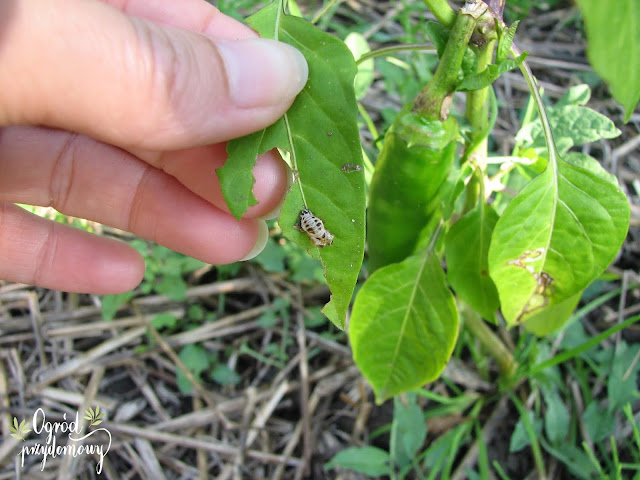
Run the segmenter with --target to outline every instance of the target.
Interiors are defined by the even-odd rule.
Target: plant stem
[[[464,325],[481,344],[487,349],[489,353],[496,361],[501,372],[507,380],[511,378],[516,372],[518,365],[510,351],[506,347],[502,341],[496,336],[483,319],[474,311],[469,308],[464,308]]]
[[[486,130],[489,120],[489,93],[490,85],[482,89],[473,91],[467,93],[466,116],[472,126],[473,136],[473,140],[477,140],[477,135],[483,134]],[[481,72],[486,69],[492,60],[495,41],[490,41],[477,50],[477,67],[476,72]],[[474,152],[484,153],[485,158],[487,150],[486,136],[481,143],[474,148]]]
[[[467,146],[467,150],[463,158],[472,158],[475,165],[479,171],[479,175],[474,175],[467,186],[465,199],[464,212],[472,210],[477,203],[481,188],[479,182],[484,181],[484,175],[486,171],[486,159],[488,154],[487,143],[487,131],[489,124],[489,93],[491,86],[482,89],[473,91],[467,93],[466,116],[472,128],[471,142]],[[477,56],[477,72],[483,72],[492,61],[495,41],[491,40],[478,49]]]
[[[452,9],[446,0],[423,0],[423,2],[433,14],[440,23],[447,27],[451,27],[454,24],[456,17],[455,11]]]
[[[520,69],[527,83],[530,92],[533,97],[535,104],[537,108],[543,130],[543,134],[547,145],[549,161],[552,165],[554,169],[557,168],[558,157],[557,150],[554,140],[550,124],[543,101],[539,92],[536,79],[525,60],[520,66]],[[512,45],[510,52],[514,58],[520,55],[521,51],[514,45]]]
[[[435,47],[431,44],[421,43],[416,43],[412,44],[403,44],[380,48],[366,53],[356,60],[356,65],[359,65],[365,61],[380,56],[387,55],[394,53],[409,51],[435,51]]]
[[[428,118],[438,118],[443,120],[448,117],[452,94],[458,81],[458,74],[467,45],[476,25],[476,20],[486,9],[486,5],[479,0],[477,0],[472,4],[467,4],[460,11],[450,32],[450,36],[434,76],[417,97],[414,110]]]

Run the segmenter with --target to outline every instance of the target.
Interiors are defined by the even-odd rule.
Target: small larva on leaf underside
[[[303,209],[300,213],[298,221],[293,227],[306,234],[312,243],[319,248],[323,248],[333,243],[334,237],[325,227],[323,221],[317,217],[308,209]]]

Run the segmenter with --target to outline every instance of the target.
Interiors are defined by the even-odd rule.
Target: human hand
[[[276,151],[260,156],[254,171],[254,193],[259,202],[238,222],[228,213],[215,172],[226,160],[225,141],[264,128],[275,121],[286,111],[307,80],[307,66],[301,54],[288,45],[258,38],[253,30],[225,16],[202,0],[120,0],[51,2],[47,0],[1,0],[0,5],[0,243],[0,279],[69,291],[107,294],[131,290],[143,279],[144,261],[129,245],[36,217],[13,203],[51,206],[65,214],[85,218],[122,229],[209,263],[229,263],[257,253],[264,247],[268,233],[263,218],[278,207],[287,189],[288,169]]]

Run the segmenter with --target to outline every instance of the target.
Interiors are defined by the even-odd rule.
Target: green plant
[[[136,239],[130,244],[140,252],[145,260],[146,266],[144,278],[140,286],[134,291],[113,295],[105,295],[102,300],[102,318],[108,321],[114,318],[119,308],[130,300],[137,294],[148,294],[152,292],[166,296],[175,301],[185,300],[187,285],[183,276],[203,266],[202,262],[170,250],[158,245],[154,245],[142,240]]]
[[[494,454],[487,444],[496,442],[492,437],[503,434],[507,401],[516,408],[517,418],[508,441],[508,453],[526,457],[526,450],[530,450],[540,478],[546,478],[548,457],[561,463],[572,478],[584,479],[601,478],[631,478],[630,474],[640,475],[640,439],[637,420],[633,418],[630,402],[635,402],[640,395],[636,379],[640,366],[637,362],[639,347],[622,341],[616,346],[608,346],[602,342],[637,320],[637,316],[598,335],[588,336],[578,319],[620,293],[619,288],[599,295],[583,308],[560,336],[555,338],[539,338],[530,335],[522,336],[515,352],[519,368],[509,382],[504,382],[488,396],[467,392],[450,383],[447,396],[424,389],[394,397],[394,419],[391,424],[371,433],[371,443],[381,434],[390,434],[389,449],[371,446],[347,448],[333,457],[326,467],[354,470],[372,477],[386,475],[393,479],[413,478],[411,472],[419,478],[451,478],[458,460],[469,452],[471,445],[478,449],[475,468],[465,468],[466,478],[490,478],[490,471],[502,478],[510,478],[499,460],[489,460]],[[432,419],[447,420],[456,422],[444,433],[431,432],[425,425]],[[403,447],[411,452],[411,462],[399,460],[394,452],[399,438],[405,439]],[[593,395],[592,382],[605,380],[605,395]],[[473,348],[474,338],[466,334],[459,340],[467,350]],[[485,419],[487,409],[493,409],[497,416],[497,420]],[[631,430],[625,434],[620,433],[620,428]]]
[[[620,134],[609,119],[584,106],[589,96],[588,87],[575,88],[553,107],[546,109],[523,55],[513,44],[517,23],[508,28],[499,15],[480,0],[470,1],[457,13],[442,0],[424,0],[442,25],[430,24],[426,29],[441,58],[433,77],[388,128],[371,183],[368,216],[369,265],[374,271],[356,297],[349,332],[355,360],[375,390],[378,402],[438,377],[454,348],[458,327],[458,308],[472,309],[464,320],[500,362],[503,372],[512,374],[515,364],[479,317],[494,323],[498,308],[509,327],[520,325],[541,336],[565,325],[584,290],[612,262],[628,230],[629,204],[615,181],[592,157],[568,151],[576,145]],[[250,169],[257,155],[275,146],[284,150],[296,177],[279,220],[284,235],[321,260],[333,298],[323,312],[343,329],[347,303],[358,275],[363,252],[364,166],[355,134],[354,67],[342,43],[285,12],[283,0],[276,1],[248,19],[248,23],[264,35],[296,45],[306,54],[312,78],[284,118],[266,130],[229,143],[229,161],[218,172],[230,210],[238,217],[252,204]],[[533,96],[510,158],[490,158],[487,146],[496,111],[491,85],[506,70],[521,68]],[[310,210],[335,237],[333,244],[320,249],[295,229],[302,211]],[[356,80],[359,96],[371,79],[371,53],[357,36],[349,41],[363,68]],[[465,131],[458,135],[452,99],[455,91],[466,94]],[[461,155],[456,155],[456,141],[464,143]],[[504,194],[509,190],[520,191],[514,198]],[[446,277],[440,265],[446,261]]]
[[[389,451],[370,446],[348,448],[339,453],[329,462],[324,467],[328,469],[339,467],[354,470],[372,476],[388,475],[400,479],[405,478],[416,464],[419,458],[417,454],[425,441],[427,430],[425,419],[422,410],[416,401],[417,397],[416,393],[412,393],[394,398],[394,417],[390,430],[390,447]]]
[[[521,423],[514,434],[513,447],[530,446],[539,472],[544,473],[543,452],[564,459],[583,458],[573,450],[561,453],[561,426],[576,420],[564,406],[570,397],[562,384],[535,376],[558,365],[552,357],[540,362],[539,356],[549,348],[544,337],[570,325],[575,308],[585,290],[613,261],[627,233],[630,205],[615,180],[595,159],[572,148],[620,133],[610,120],[585,106],[591,93],[586,85],[576,86],[552,106],[544,101],[525,57],[513,43],[518,23],[508,26],[502,21],[503,2],[488,2],[501,11],[492,11],[480,0],[468,2],[457,12],[443,0],[423,0],[440,23],[405,22],[405,12],[423,7],[417,2],[404,2],[397,15],[410,31],[429,36],[440,58],[433,74],[434,55],[420,54],[430,48],[414,36],[393,40],[410,42],[372,51],[360,33],[365,29],[355,20],[354,34],[337,25],[357,60],[358,74],[340,42],[287,13],[283,0],[276,1],[247,20],[260,34],[290,43],[306,53],[311,81],[282,120],[264,131],[229,143],[229,160],[220,174],[229,208],[239,217],[250,204],[252,162],[259,153],[276,146],[283,152],[296,176],[279,221],[284,236],[320,260],[333,298],[323,312],[341,329],[362,258],[364,193],[369,185],[368,238],[370,276],[357,293],[349,325],[349,335],[356,362],[373,387],[378,403],[438,378],[457,344],[459,319],[463,321],[468,349],[482,363],[483,349],[500,365],[500,392],[510,392],[524,381],[539,402],[533,411],[512,394],[509,401],[520,409]],[[497,103],[491,85],[505,71],[520,68],[532,94],[510,156],[489,155],[490,135],[497,117]],[[619,8],[582,2],[589,40],[608,17],[624,24],[617,36],[610,23],[603,31],[611,47],[635,48],[631,27],[637,2],[624,2]],[[362,105],[357,105],[361,120],[376,142],[363,144],[364,160],[354,134],[356,111],[353,99],[361,99],[373,80],[372,70],[380,74],[388,89],[407,103],[403,109],[385,109],[377,125]],[[385,452],[370,447],[344,452],[329,465],[359,464],[360,471],[374,475],[406,475],[392,448]],[[467,422],[435,442],[419,456],[431,472],[449,472],[456,453],[449,457],[435,454],[445,446],[455,452],[479,431],[480,423]],[[638,55],[623,61],[607,56],[631,80],[613,90],[629,117],[640,96]],[[333,244],[319,249],[294,228],[303,209],[310,209],[336,238]],[[523,328],[543,338],[523,335],[515,352],[489,327],[500,323]],[[480,476],[490,468],[482,438],[478,441]],[[409,61],[392,56],[403,49],[419,56]],[[563,362],[581,354],[570,350],[559,355]],[[327,20],[337,11],[332,2],[323,11]],[[478,398],[470,409],[476,416],[484,403]],[[317,25],[326,29],[329,21],[316,16]],[[367,158],[378,157],[373,173]],[[604,15],[602,8],[614,9],[613,16]],[[498,463],[494,470],[506,478]],[[464,110],[457,100],[465,96]],[[532,3],[519,2],[525,10]]]

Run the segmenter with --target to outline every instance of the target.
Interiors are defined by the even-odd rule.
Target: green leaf
[[[404,400],[398,397],[394,397],[394,415],[391,429],[390,452],[395,466],[401,469],[410,465],[414,460],[419,449],[423,446],[427,433],[426,422],[421,408],[416,402],[416,394],[408,394]]]
[[[354,84],[355,95],[358,100],[365,96],[368,89],[373,82],[374,76],[374,60],[372,58],[361,62],[358,66],[358,72],[355,77]],[[345,39],[345,43],[352,53],[355,59],[358,60],[365,54],[370,52],[371,50],[366,40],[363,35],[357,32],[351,32]]]
[[[540,337],[548,335],[560,329],[570,318],[582,295],[582,290],[575,295],[555,304],[550,305],[546,308],[537,313],[533,313],[527,320],[524,326],[526,330]]]
[[[161,329],[166,327],[169,328],[174,328],[177,324],[177,318],[173,315],[169,313],[162,313],[154,316],[151,321],[152,326],[156,329]]]
[[[563,442],[566,438],[568,434],[570,421],[569,413],[565,404],[556,391],[548,391],[544,393],[544,398],[546,405],[546,409],[544,417],[544,421],[546,436],[552,444],[557,445]]]
[[[507,29],[498,27],[498,34],[499,38],[497,47],[496,52],[496,63],[499,64],[508,59],[509,54],[513,41],[519,22],[520,21],[516,21]]]
[[[157,282],[155,286],[155,291],[160,294],[164,295],[174,301],[183,301],[186,297],[187,289],[187,285],[180,275],[179,275],[169,273],[162,276]]]
[[[263,251],[256,257],[251,261],[253,261],[261,265],[267,272],[280,273],[285,271],[285,264],[286,252],[284,248],[276,243],[273,238],[270,237]]]
[[[621,133],[609,118],[587,107],[570,105],[566,106],[549,108],[549,119],[556,143],[558,144],[560,153],[564,153],[575,145],[597,141],[602,138],[608,139],[617,137]],[[541,121],[538,117],[536,120],[524,126],[516,136],[516,141],[523,142],[527,145],[536,148],[546,147]]]
[[[445,246],[445,254],[447,262],[447,277],[450,284],[458,296],[486,319],[493,320],[499,307],[498,293],[492,279],[489,277],[488,254],[492,234],[499,217],[491,207],[483,205],[468,213],[452,226],[447,235]]]
[[[510,440],[509,451],[511,453],[517,452],[531,444],[531,438],[528,433],[522,415],[517,422]],[[526,414],[530,423],[532,424],[534,432],[538,435],[542,430],[542,420],[538,418],[534,418],[534,415],[532,411],[527,411]]]
[[[591,96],[591,91],[589,85],[585,84],[571,86],[568,90],[555,104],[556,107],[571,105],[576,106],[583,106],[587,104]]]
[[[582,420],[584,423],[589,438],[594,442],[599,442],[611,435],[614,431],[616,421],[613,412],[604,408],[600,408],[599,401],[593,399],[587,406],[582,416]]]
[[[304,248],[313,256],[322,260],[326,278],[332,293],[331,301],[322,311],[340,328],[344,328],[348,308],[364,255],[365,201],[364,168],[357,124],[357,108],[353,86],[356,69],[352,54],[342,41],[317,29],[305,21],[282,13],[282,1],[276,1],[249,18],[247,22],[263,36],[280,40],[297,48],[304,54],[309,66],[309,81],[284,117],[267,129],[227,143],[229,157],[224,167],[218,171],[223,192],[231,212],[239,218],[251,203],[252,170],[257,155],[275,147],[287,150],[296,181],[291,187],[281,211],[279,222],[285,236]],[[324,222],[325,228],[335,236],[333,244],[322,249],[313,246],[305,234],[294,229],[301,211],[307,208]],[[343,168],[347,165],[356,166],[361,168]]]
[[[618,183],[616,176],[610,173],[594,158],[586,154],[579,152],[569,152],[563,157],[566,162],[574,166],[588,170],[593,173],[615,185],[619,184]]]
[[[108,295],[102,296],[102,317],[104,321],[110,321],[114,319],[117,312],[119,308],[135,296],[133,291],[129,291],[121,294]]]
[[[446,46],[449,35],[449,30],[444,26],[438,22],[428,21],[430,22],[426,22],[424,27],[427,35],[436,48],[438,57],[441,57],[443,53]]]
[[[628,402],[636,402],[638,395],[638,373],[640,370],[640,362],[637,361],[640,356],[640,345],[627,346],[626,342],[621,342],[616,348],[615,357],[612,363],[611,373],[607,377],[607,387],[610,411],[614,411]]]
[[[557,157],[557,151],[553,154],[545,171],[530,182],[510,203],[495,227],[489,252],[489,270],[499,292],[503,314],[509,326],[523,322],[534,313],[539,314],[581,292],[613,261],[626,235],[629,219],[629,207],[627,199],[617,186],[586,170],[572,166]]]
[[[391,473],[389,453],[376,447],[367,446],[365,447],[350,447],[341,451],[331,459],[331,461],[324,465],[326,469],[340,467],[356,471],[371,476],[389,475]]]
[[[478,73],[467,76],[456,86],[456,90],[461,91],[470,91],[479,90],[489,86],[501,75],[504,73],[519,67],[529,54],[525,52],[513,60],[509,59],[504,60],[496,65],[493,64],[487,65],[486,69]]]
[[[399,393],[417,388],[438,377],[448,362],[458,334],[458,316],[453,296],[446,286],[444,274],[437,258],[430,254],[423,253],[408,258],[402,262],[380,268],[367,280],[357,295],[350,320],[349,335],[353,351],[354,360],[373,388],[378,403]]]
[[[612,2],[597,0],[576,0],[584,16],[588,43],[587,48],[588,57],[595,71],[607,82],[614,97],[625,109],[625,121],[628,121],[633,111],[640,100],[640,28],[638,28],[638,19],[640,19],[640,0],[619,0]]]
[[[221,385],[237,385],[241,379],[239,375],[232,369],[223,363],[218,363],[215,367],[211,373],[211,379],[217,383]]]
[[[195,344],[188,344],[181,349],[179,357],[186,367],[193,375],[198,380],[201,374],[201,373],[209,367],[209,358],[205,350],[202,346]],[[185,394],[191,393],[193,386],[179,368],[177,371],[177,381],[180,391]]]

